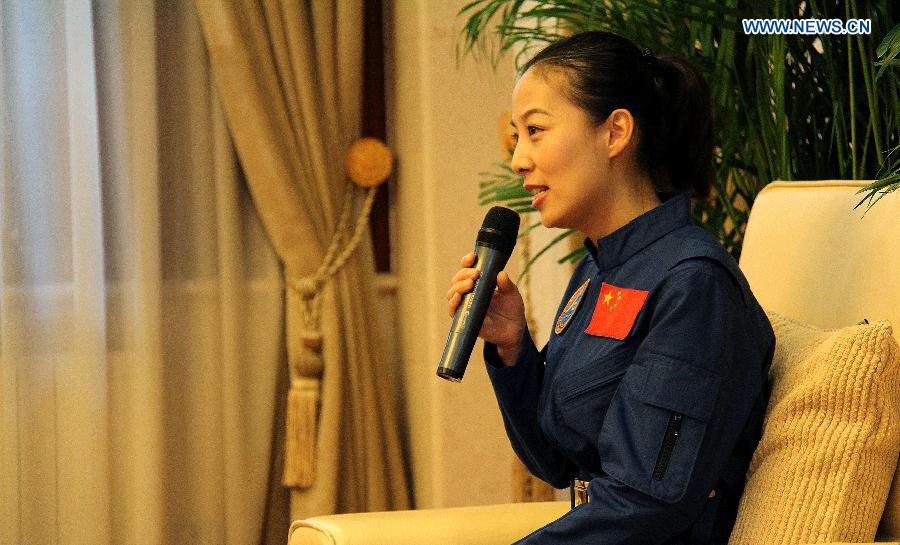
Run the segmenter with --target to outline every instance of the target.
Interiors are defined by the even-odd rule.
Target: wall
[[[394,211],[401,351],[404,364],[406,419],[408,423],[416,507],[436,507],[509,502],[512,453],[485,372],[478,342],[463,383],[455,385],[437,378],[435,373],[449,326],[445,295],[451,275],[457,270],[460,257],[470,250],[486,210],[477,204],[478,173],[502,157],[496,130],[498,114],[508,109],[513,80],[513,69],[493,71],[487,64],[467,59],[456,66],[454,46],[462,20],[455,17],[462,2],[395,0],[387,41],[390,63],[388,79],[390,142],[398,157]]]
[[[479,340],[462,384],[453,384],[436,378],[435,373],[450,323],[445,295],[462,255],[470,250],[487,208],[477,205],[479,173],[503,158],[497,131],[499,114],[510,109],[510,95],[515,79],[511,60],[502,61],[495,73],[489,63],[467,57],[456,63],[455,44],[464,19],[455,17],[464,1],[395,0],[390,11],[387,36],[389,141],[399,159],[393,200],[400,351],[404,367],[404,396],[416,505],[421,508],[509,502],[511,495],[512,452],[484,368]],[[547,272],[562,279],[534,285],[547,295],[535,307],[543,330],[550,326],[568,272]],[[515,279],[520,264],[515,254],[508,268]],[[551,260],[544,267],[559,269]]]

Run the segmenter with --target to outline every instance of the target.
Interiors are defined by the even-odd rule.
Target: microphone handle
[[[437,372],[439,377],[456,382],[461,381],[491,301],[496,284],[496,278],[510,257],[487,244],[475,243],[475,268],[481,272],[471,291],[463,295],[455,313]]]

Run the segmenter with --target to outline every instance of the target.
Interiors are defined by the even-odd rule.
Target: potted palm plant
[[[560,37],[585,30],[608,30],[623,35],[659,54],[674,54],[691,60],[711,83],[716,121],[716,182],[711,198],[694,202],[694,219],[718,237],[735,258],[739,257],[743,233],[755,195],[773,179],[876,179],[862,191],[860,203],[869,206],[900,186],[900,80],[896,67],[900,62],[900,25],[894,26],[898,9],[894,0],[847,1],[789,0],[754,2],[747,0],[661,0],[639,1],[613,0],[475,0],[459,11],[464,20],[459,53],[477,55],[495,62],[511,51],[518,66],[539,48]],[[754,18],[868,20],[870,33],[838,35],[745,34],[741,21]],[[482,176],[482,204],[501,203],[525,214],[532,212],[529,196],[507,164],[499,164]],[[532,263],[554,244],[573,233],[565,231],[530,259]],[[559,261],[576,260],[583,251],[578,249]]]

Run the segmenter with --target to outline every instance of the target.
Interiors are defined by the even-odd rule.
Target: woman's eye
[[[534,126],[527,126],[526,131],[529,136],[533,136],[542,130],[540,127]],[[518,142],[519,136],[518,132],[511,132],[511,136],[514,142]]]

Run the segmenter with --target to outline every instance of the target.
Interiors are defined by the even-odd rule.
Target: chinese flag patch
[[[621,288],[603,282],[591,321],[585,332],[592,335],[608,337],[621,340],[626,338],[630,331],[636,318],[648,295],[649,291]]]

